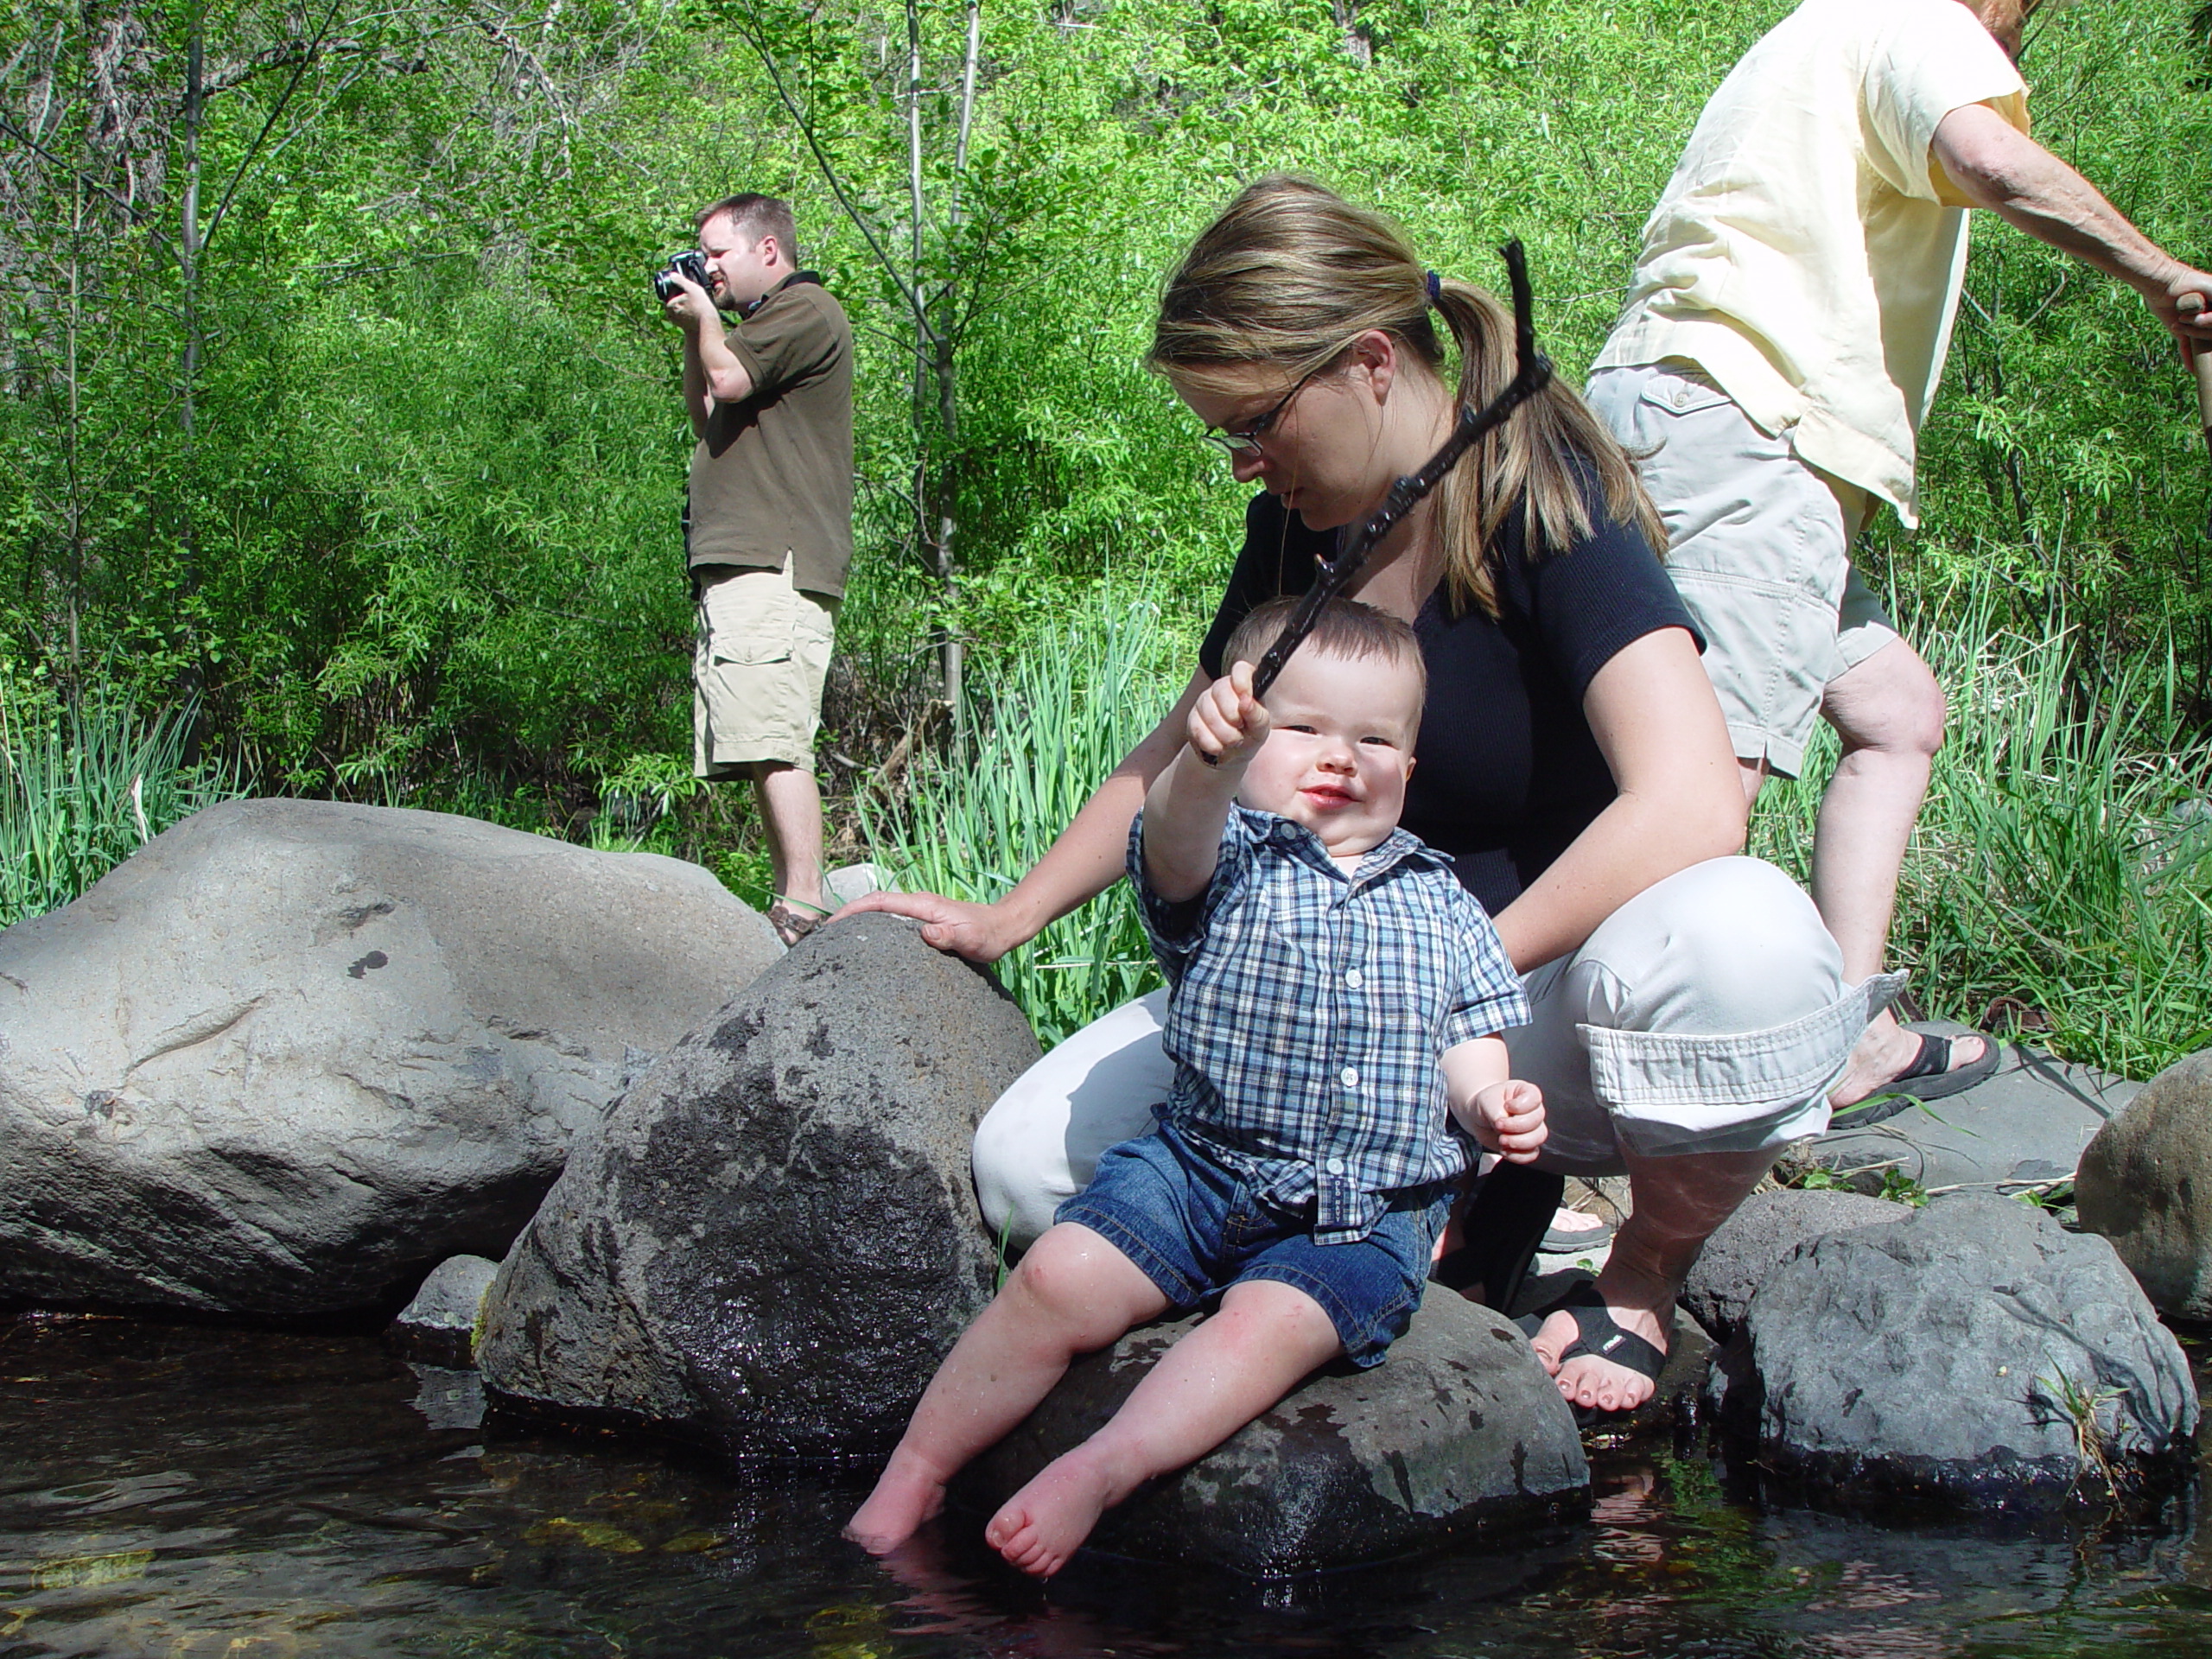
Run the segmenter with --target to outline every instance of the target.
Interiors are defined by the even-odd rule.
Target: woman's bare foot
[[[1053,1461],[1008,1500],[987,1525],[984,1539],[1014,1567],[1033,1576],[1047,1579],[1058,1573],[1083,1543],[1116,1495],[1109,1474],[1096,1458],[1086,1458],[1081,1447]]]
[[[1880,1092],[1913,1065],[1922,1049],[1921,1035],[1900,1025],[1886,1010],[1868,1026],[1854,1047],[1844,1075],[1828,1096],[1831,1106],[1840,1110]],[[1990,1039],[1976,1033],[1952,1039],[1948,1070],[1956,1071],[1981,1061]]]
[[[946,1478],[920,1458],[903,1448],[894,1451],[874,1491],[847,1524],[842,1535],[874,1554],[884,1554],[905,1543],[916,1529],[943,1510]]]

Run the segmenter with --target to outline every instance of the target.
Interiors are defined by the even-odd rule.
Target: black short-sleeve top
[[[1616,785],[1584,715],[1581,700],[1595,674],[1624,645],[1669,626],[1697,632],[1660,560],[1639,531],[1592,512],[1599,528],[1576,544],[1532,561],[1527,554],[1521,512],[1510,513],[1492,547],[1499,615],[1453,612],[1442,586],[1427,601],[1415,623],[1428,675],[1427,697],[1402,824],[1453,860],[1459,880],[1493,914],[1501,910],[1559,855],[1617,795]],[[1338,531],[1315,532],[1264,493],[1248,506],[1243,546],[1199,657],[1209,677],[1224,672],[1223,652],[1236,625],[1260,602],[1310,588],[1319,560],[1333,555]]]

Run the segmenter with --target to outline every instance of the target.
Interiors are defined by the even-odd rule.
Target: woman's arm
[[[1749,810],[1725,721],[1688,632],[1672,626],[1644,635],[1617,652],[1592,678],[1584,697],[1584,713],[1616,782],[1618,796],[1538,878],[1493,919],[1516,969],[1524,973],[1575,950],[1621,905],[1659,880],[1695,863],[1738,852],[1744,842]]]
[[[1185,743],[1192,707],[1211,681],[1199,671],[1165,718],[1109,776],[1036,866],[1003,898],[988,905],[957,900],[931,893],[872,893],[840,910],[839,916],[873,910],[911,917],[925,923],[921,934],[927,944],[976,962],[991,962],[1035,936],[1049,923],[1108,889],[1122,877],[1129,829],[1147,791]]]

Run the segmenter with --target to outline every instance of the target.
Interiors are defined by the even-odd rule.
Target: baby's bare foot
[[[873,1492],[844,1528],[843,1536],[874,1554],[884,1554],[903,1544],[916,1529],[943,1510],[945,1480],[921,1459],[902,1449],[894,1452]]]
[[[985,1538],[1012,1566],[1034,1577],[1047,1578],[1056,1575],[1085,1540],[1112,1497],[1111,1484],[1104,1470],[1084,1457],[1081,1448],[1054,1461],[1007,1501],[987,1526]]]

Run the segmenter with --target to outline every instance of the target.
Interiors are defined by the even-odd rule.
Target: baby
[[[1155,1364],[1108,1424],[1024,1485],[988,1523],[986,1539],[1018,1568],[1042,1578],[1058,1573],[1108,1508],[1145,1481],[1201,1457],[1333,1358],[1373,1366],[1410,1321],[1470,1151],[1453,1123],[1511,1161],[1530,1161],[1546,1137],[1541,1095],[1510,1077],[1502,1029],[1526,1022],[1528,1005],[1486,914],[1452,875],[1448,860],[1398,827],[1426,690],[1422,659],[1409,626],[1363,604],[1332,601],[1262,702],[1252,696],[1252,664],[1280,632],[1294,601],[1258,607],[1229,642],[1231,671],[1203,693],[1189,717],[1189,745],[1156,780],[1132,830],[1128,867],[1171,995],[1164,1039],[1179,1072],[1156,1132],[1114,1146],[944,1361],[848,1535],[876,1554],[893,1549],[939,1509],[950,1476],[1021,1421],[1080,1354],[1109,1345],[1132,1327],[1219,1298],[1219,1306]]]

